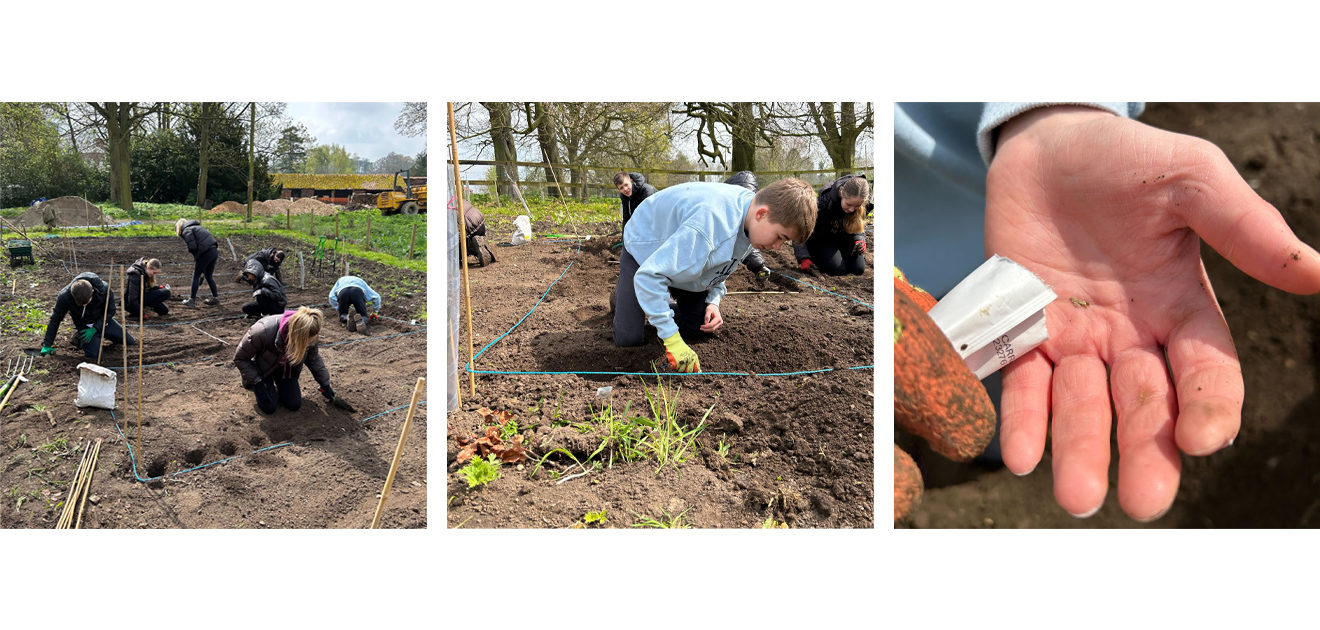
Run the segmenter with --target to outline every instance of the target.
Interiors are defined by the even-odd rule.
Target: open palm
[[[1050,340],[1004,370],[1000,442],[1006,467],[1020,475],[1034,470],[1043,453],[1048,428],[1052,437],[1055,500],[1068,512],[1084,517],[1099,509],[1107,492],[1111,426],[1117,417],[1118,501],[1129,515],[1142,521],[1157,518],[1171,506],[1180,480],[1180,453],[1204,456],[1232,443],[1239,430],[1244,389],[1239,361],[1198,252],[1201,237],[1242,271],[1275,287],[1296,293],[1320,292],[1320,255],[1297,239],[1274,208],[1256,195],[1214,144],[1087,108],[1059,107],[1027,112],[1002,127],[999,146],[987,178],[986,252],[1011,258],[1039,275],[1060,297],[1046,308]]]

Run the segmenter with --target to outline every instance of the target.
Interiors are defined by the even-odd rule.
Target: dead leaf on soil
[[[523,446],[523,436],[519,434],[514,435],[507,444],[501,437],[500,427],[496,426],[487,426],[484,436],[473,435],[466,437],[457,435],[450,431],[460,449],[456,456],[456,462],[463,463],[474,457],[485,458],[489,455],[495,455],[502,463],[524,463],[528,460],[528,456]],[[499,421],[495,413],[483,408],[477,412],[490,412],[491,421]],[[501,412],[506,415],[504,422],[512,418],[512,414]]]

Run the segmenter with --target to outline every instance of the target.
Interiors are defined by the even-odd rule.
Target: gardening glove
[[[56,349],[52,347],[48,346],[43,346],[40,351],[40,355],[43,356],[51,355],[52,356],[56,354]]]
[[[799,261],[799,267],[803,272],[810,270],[813,264],[812,260],[809,258],[804,258]]]
[[[895,373],[894,377],[895,421],[899,429],[925,439],[936,452],[955,461],[967,461],[983,452],[993,436],[996,424],[996,412],[983,386],[966,364],[943,332],[925,312],[936,302],[929,294],[909,284],[901,273],[895,268]],[[895,521],[903,519],[915,509],[920,501],[922,486],[920,473],[913,460],[895,446]]]
[[[87,328],[79,332],[78,336],[83,344],[88,344],[95,335],[96,331],[94,326],[89,324]]]
[[[855,242],[853,249],[853,254],[856,255],[861,254],[865,254],[866,250],[866,244],[864,240],[860,240]]]
[[[320,387],[319,390],[322,395],[328,400],[332,400],[335,396],[335,395],[331,387],[327,384]]]
[[[771,274],[771,270],[767,267],[762,266],[759,270],[755,271],[755,274],[758,280],[764,280],[768,278]]]
[[[663,341],[666,350],[666,354],[670,367],[676,371],[692,373],[701,372],[700,365],[697,355],[682,339],[680,334],[676,333]]]

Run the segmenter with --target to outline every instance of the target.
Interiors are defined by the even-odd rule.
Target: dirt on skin
[[[873,310],[851,299],[803,288],[799,293],[737,294],[741,291],[779,291],[774,284],[761,285],[743,268],[726,281],[729,293],[722,302],[723,326],[712,338],[691,344],[706,372],[788,373],[834,368],[827,372],[789,376],[660,376],[665,391],[676,394],[677,417],[685,428],[697,427],[710,409],[692,457],[677,467],[659,469],[655,461],[580,466],[561,453],[551,454],[535,477],[531,473],[543,455],[562,448],[584,463],[604,438],[599,429],[576,429],[609,402],[616,411],[651,414],[646,395],[658,396],[657,378],[608,374],[476,375],[476,396],[470,395],[468,375],[460,372],[462,407],[448,416],[450,432],[464,436],[483,433],[488,424],[475,410],[482,407],[513,413],[532,458],[527,465],[505,465],[498,480],[470,489],[456,459],[458,448],[453,438],[447,439],[448,526],[466,528],[562,528],[580,526],[587,512],[605,511],[607,522],[592,527],[628,528],[648,518],[666,522],[682,515],[682,525],[707,528],[754,528],[772,522],[796,528],[873,527],[873,369],[846,369],[873,365]],[[577,241],[541,242],[507,247],[508,231],[489,237],[498,262],[470,269],[475,350],[479,351],[517,323],[557,281],[525,321],[476,360],[477,370],[549,372],[651,372],[653,363],[664,364],[663,347],[651,330],[646,345],[628,349],[613,346],[610,303],[618,273],[617,236],[586,241],[579,252]],[[874,273],[861,276],[804,278],[813,284],[872,305]],[[540,224],[535,233],[609,234],[617,223],[571,227]],[[790,247],[763,253],[771,267],[799,277]],[[465,326],[457,342],[464,357],[467,341]]]
[[[921,506],[902,527],[1121,527],[1320,528],[1320,499],[1315,491],[1320,474],[1316,461],[1320,454],[1320,403],[1317,399],[1317,324],[1320,320],[1320,306],[1315,297],[1290,295],[1249,277],[1203,243],[1201,255],[1234,339],[1244,376],[1245,390],[1241,430],[1233,445],[1207,457],[1182,456],[1182,483],[1171,511],[1151,524],[1135,523],[1122,512],[1115,493],[1118,456],[1111,458],[1110,491],[1101,511],[1090,519],[1075,519],[1053,502],[1050,449],[1034,472],[1020,479],[1002,468],[970,466],[958,468],[928,460],[921,465],[936,468],[936,488],[928,486]],[[1301,240],[1314,247],[1320,244],[1320,195],[1314,183],[1320,160],[1320,103],[1151,104],[1139,119],[1148,125],[1203,138],[1216,144],[1259,195],[1277,208]]]
[[[143,337],[141,456],[134,467],[124,437],[136,444],[139,385],[136,366],[118,389],[118,410],[76,409],[77,367],[84,355],[70,346],[71,322],[66,316],[56,340],[57,356],[35,359],[33,373],[0,414],[0,526],[7,528],[54,528],[81,455],[87,441],[104,440],[82,528],[362,528],[370,525],[404,421],[416,379],[426,374],[425,327],[410,322],[426,309],[425,274],[352,258],[350,272],[367,280],[383,297],[382,321],[348,333],[328,306],[328,293],[343,267],[308,268],[305,289],[301,287],[297,252],[311,253],[305,244],[275,237],[233,237],[240,263],[235,263],[223,238],[214,277],[221,292],[221,305],[188,307],[169,300],[170,317],[158,318],[149,310]],[[354,414],[327,404],[307,369],[300,378],[303,403],[300,410],[261,415],[232,362],[235,346],[253,322],[242,319],[241,305],[250,299],[251,287],[234,282],[244,253],[279,245],[291,253],[282,270],[290,307],[319,305],[326,315],[320,349],[336,393],[357,408]],[[194,263],[179,238],[72,239],[80,268],[43,255],[38,266],[17,269],[16,295],[11,296],[9,282],[0,299],[0,310],[34,298],[48,310],[74,271],[93,271],[106,280],[112,258],[116,266],[150,254],[165,263],[157,282],[171,284],[175,297],[186,297]],[[426,406],[419,405],[380,527],[419,528],[426,527]],[[41,343],[43,330],[0,339],[0,364]],[[109,367],[123,366],[123,345],[105,345],[101,363]],[[138,347],[131,347],[128,360],[133,367],[138,363]],[[198,297],[211,295],[203,280]],[[110,281],[118,299],[119,275]],[[123,401],[125,385],[130,396],[127,411]],[[58,243],[47,250],[65,251]]]

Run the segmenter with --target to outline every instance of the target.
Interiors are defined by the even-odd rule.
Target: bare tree
[[[414,137],[425,134],[427,130],[427,102],[406,102],[403,108],[394,123],[395,131],[407,137]]]
[[[149,117],[158,113],[162,108],[160,103],[143,106],[135,102],[106,102],[89,104],[103,119],[108,138],[111,170],[111,190],[117,197],[122,209],[131,213],[132,209],[130,170],[130,139],[134,131]]]
[[[771,143],[767,130],[767,110],[765,103],[743,102],[687,102],[674,113],[684,114],[700,122],[696,132],[698,143],[697,151],[700,161],[705,164],[709,158],[735,171],[756,171],[756,148],[769,148]],[[729,149],[730,157],[725,155],[725,148]]]
[[[808,102],[804,103],[775,103],[769,110],[770,126],[777,135],[815,138],[822,144],[838,176],[853,172],[856,149],[859,139],[873,133],[874,119],[872,103],[834,102]]]
[[[507,102],[482,102],[481,105],[486,109],[489,122],[489,132],[494,149],[496,162],[513,162],[517,160],[517,153],[514,137],[517,132],[512,119],[515,104]],[[518,180],[517,166],[510,164],[496,164],[497,188],[499,194],[514,195],[517,189],[515,185]]]

